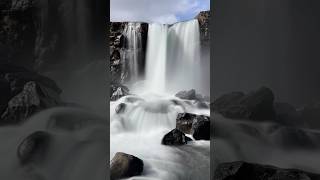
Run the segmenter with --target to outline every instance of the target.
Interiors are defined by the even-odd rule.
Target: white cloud
[[[211,0],[111,0],[110,7],[110,20],[114,22],[119,21],[128,21],[151,22],[155,22],[160,23],[171,24],[176,22],[182,20],[181,18],[191,17],[195,15],[198,11],[203,10],[208,10],[209,7],[207,7],[210,1]]]

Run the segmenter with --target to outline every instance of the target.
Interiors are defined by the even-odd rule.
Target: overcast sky
[[[110,18],[111,22],[124,21],[154,22],[167,24],[171,24],[180,21],[188,20],[193,18],[201,11],[210,10],[210,0],[111,0],[110,5]]]

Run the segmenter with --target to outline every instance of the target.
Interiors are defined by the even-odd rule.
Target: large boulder
[[[214,175],[214,179],[217,180],[273,180],[320,180],[320,175],[314,174],[299,170],[295,169],[283,169],[272,166],[261,165],[244,162],[238,161],[240,162],[223,163],[218,165],[215,171]]]
[[[192,126],[193,122],[196,118],[197,116],[196,114],[186,113],[179,113],[176,119],[176,128],[184,133],[189,134],[191,134]]]
[[[191,130],[194,139],[197,140],[210,140],[210,118],[206,116],[197,116],[194,120],[192,126],[192,132]]]
[[[51,136],[47,132],[41,131],[36,131],[28,136],[24,139],[22,141],[19,145],[17,151],[17,155],[21,163],[23,164],[40,161],[45,155],[49,147],[50,142],[50,138]]]
[[[111,162],[110,169],[110,179],[112,180],[116,180],[124,178],[128,178],[133,176],[137,176],[142,174],[144,166],[144,164],[142,160],[132,155],[126,154],[121,152],[117,152],[113,158]]]
[[[266,120],[275,118],[274,106],[273,105],[274,101],[274,97],[273,93],[270,89],[265,87],[262,87],[256,91],[250,92],[252,93],[245,94],[241,92],[235,92],[223,95],[215,100],[213,104],[213,109],[224,116],[230,118],[248,119],[259,120]]]
[[[62,103],[59,96],[62,91],[56,84],[53,80],[34,72],[26,69],[8,64],[0,64],[0,90],[3,95],[0,102],[1,113],[0,124],[7,124],[18,123],[29,117],[36,112],[41,110],[59,105]]]
[[[301,115],[296,109],[296,108],[291,105],[287,103],[283,103],[277,102],[278,103],[274,103],[274,108],[276,117],[276,122],[283,125],[292,126],[296,126],[305,127],[306,125],[306,123],[301,119]]]
[[[182,145],[187,144],[188,141],[191,141],[191,139],[186,136],[185,135],[184,133],[177,129],[174,129],[168,133],[163,137],[162,142],[163,145]]]
[[[121,103],[116,107],[115,112],[118,114],[120,114],[124,112],[126,108],[127,105],[125,103]]]
[[[190,89],[192,90],[185,91],[181,91],[175,94],[175,96],[181,99],[191,100],[204,101],[209,101],[209,98],[208,97],[204,97],[200,94],[196,93],[196,90],[194,89]]]
[[[179,113],[176,119],[176,128],[184,133],[188,134],[192,134],[195,139],[198,140],[202,139],[203,140],[209,140],[210,138],[210,117],[204,115],[200,115],[189,113]]]
[[[309,128],[316,129],[320,129],[320,103],[313,103],[315,104],[310,104],[304,107],[299,111],[301,115],[301,119],[306,123]]]

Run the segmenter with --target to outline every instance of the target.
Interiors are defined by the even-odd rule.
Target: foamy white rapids
[[[166,179],[171,180],[208,180],[210,177],[210,141],[194,141],[182,146],[167,146],[160,144],[164,135],[175,128],[177,113],[188,112],[199,114],[209,115],[209,109],[197,109],[193,101],[185,101],[171,96],[167,96],[150,94],[144,94],[137,96],[127,96],[122,98],[117,101],[110,103],[110,148],[111,146],[110,156],[111,160],[116,152],[124,152],[138,157],[144,161],[144,170],[142,176],[129,178],[130,179],[155,179],[162,180]],[[125,103],[126,107],[123,113],[116,114],[115,108],[121,103]]]
[[[54,108],[40,112],[32,117],[22,125],[12,126],[5,126],[0,128],[1,145],[0,152],[1,161],[0,166],[0,179],[7,180],[83,180],[104,180],[106,175],[106,163],[107,159],[105,159],[107,150],[106,142],[108,141],[106,134],[107,131],[105,118],[100,117],[83,109],[77,108]],[[35,159],[22,165],[17,157],[17,150],[20,143],[28,136],[37,131],[46,131],[51,137],[48,143],[49,147],[46,151],[44,157]]]

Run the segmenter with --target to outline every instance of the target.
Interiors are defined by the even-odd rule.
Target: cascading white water
[[[200,81],[197,74],[201,72],[197,70],[197,64],[200,59],[200,50],[199,27],[197,19],[186,22],[178,23],[174,25],[167,25],[151,23],[148,27],[148,35],[147,44],[145,77],[144,86],[139,83],[129,86],[130,91],[133,95],[123,97],[116,101],[110,102],[110,159],[113,158],[116,152],[124,152],[135,156],[143,160],[144,164],[143,174],[138,179],[169,180],[182,180],[189,179],[206,180],[210,178],[210,141],[194,141],[182,146],[166,146],[161,144],[162,137],[176,127],[176,120],[178,113],[182,113],[186,112],[210,116],[210,108],[199,109],[195,101],[189,100],[182,100],[169,94],[186,89],[197,89],[197,81]],[[125,104],[120,113],[116,113],[117,108],[121,103]],[[138,177],[133,177],[129,179],[135,179]],[[135,38],[130,39],[132,42]]]
[[[314,157],[319,157],[320,147],[320,132],[317,130],[304,129],[299,127],[290,127],[268,122],[254,122],[249,120],[231,119],[226,118],[219,114],[214,114],[215,120],[214,124],[215,128],[214,140],[215,144],[214,157],[214,165],[216,166],[220,163],[238,161],[243,161],[255,163],[272,165],[283,168],[294,168],[316,173],[320,173],[320,160]]]
[[[140,179],[145,179],[162,180],[166,179],[175,180],[195,179],[202,180],[206,180],[210,178],[210,141],[194,141],[182,146],[167,146],[160,144],[164,135],[176,127],[176,118],[178,113],[187,112],[198,114],[209,115],[209,109],[198,109],[192,100],[186,102],[175,97],[168,97],[149,95],[134,96],[134,95],[124,97],[114,102],[110,102],[110,154],[110,158],[113,158],[116,152],[124,152],[133,155],[142,159],[145,164],[143,174],[137,178]],[[121,103],[127,104],[121,113],[116,113],[116,108]],[[128,179],[137,179],[135,176]],[[180,101],[177,104],[173,101]]]
[[[173,25],[169,28],[168,39],[168,52],[167,56],[168,68],[167,77],[168,85],[173,91],[191,89],[195,89],[199,90],[201,80],[200,75],[202,74],[200,64],[200,38],[199,25],[198,20],[192,20],[186,22],[178,23]]]
[[[198,19],[179,23],[171,25],[150,24],[148,32],[147,55],[146,62],[147,60],[146,79],[147,89],[154,91],[178,91],[184,89],[194,89],[200,86],[202,72],[199,64],[200,60],[200,36]]]
[[[141,29],[141,23],[131,22],[129,22],[126,26],[123,33],[126,39],[125,44],[126,42],[123,55],[124,57],[121,58],[125,59],[125,66],[123,69],[128,72],[128,74],[130,81],[135,81],[138,79],[139,75],[139,66],[139,62],[141,58],[142,44],[142,40],[140,31]]]
[[[146,69],[146,88],[149,90],[157,92],[163,92],[165,89],[166,76],[167,48],[168,25],[154,24],[149,24],[148,33],[147,49],[146,64],[147,64]]]

